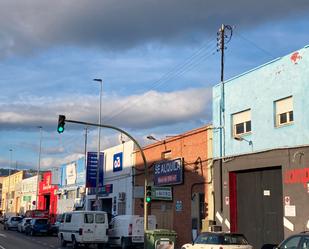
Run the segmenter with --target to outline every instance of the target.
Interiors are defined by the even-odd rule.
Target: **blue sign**
[[[123,166],[123,154],[121,151],[120,153],[114,154],[113,159],[113,172],[117,172],[122,170]]]
[[[87,161],[86,180],[86,186],[87,188],[91,187],[95,188],[96,186],[97,166],[98,166],[97,157],[97,152],[88,152],[87,155]],[[98,187],[102,187],[103,185],[103,167],[104,157],[104,153],[100,153],[99,164],[99,183]]]
[[[174,185],[183,183],[183,168],[182,159],[178,158],[178,159],[159,162],[154,165],[154,185],[157,186]]]

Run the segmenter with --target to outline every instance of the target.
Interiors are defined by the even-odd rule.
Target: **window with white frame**
[[[289,97],[275,101],[275,126],[278,127],[283,125],[290,124],[294,121],[293,108],[293,97],[291,96]]]
[[[233,129],[233,136],[236,137],[246,134],[251,132],[251,109],[236,113],[232,115]]]

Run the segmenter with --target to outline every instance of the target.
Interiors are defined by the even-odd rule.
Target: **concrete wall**
[[[264,169],[272,167],[281,167],[282,171],[282,189],[283,193],[282,200],[282,207],[284,215],[282,218],[284,225],[284,236],[286,237],[293,234],[304,231],[309,229],[309,209],[307,208],[309,204],[309,170],[307,162],[309,161],[309,146],[304,147],[298,147],[286,149],[276,149],[258,153],[244,155],[231,158],[226,162],[223,163],[223,208],[223,212],[220,211],[220,202],[221,198],[220,193],[220,167],[219,160],[214,161],[216,204],[215,202],[217,216],[222,218],[223,223],[217,218],[217,224],[222,226],[225,231],[230,229],[226,224],[226,220],[230,223],[230,206],[225,201],[225,197],[230,197],[229,186],[229,172],[235,172],[253,169]],[[296,214],[291,216],[285,212],[288,205],[289,206],[295,207]],[[262,194],[257,191],[257,194]],[[237,214],[240,216],[243,214]]]
[[[309,144],[309,85],[309,46],[304,48],[238,76],[225,82],[225,155],[227,156],[264,150],[274,148]],[[244,137],[249,141],[252,141],[253,146],[249,146],[248,142],[233,140],[232,133],[232,114],[242,111],[247,109],[251,109],[252,133]],[[274,101],[293,95],[294,115],[294,124],[276,128],[274,124]],[[214,127],[219,127],[221,92],[221,85],[219,84],[213,88],[213,123]],[[214,135],[214,157],[219,157],[219,130],[215,130]]]

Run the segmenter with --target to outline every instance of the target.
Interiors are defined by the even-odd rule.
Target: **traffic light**
[[[57,129],[58,133],[63,133],[64,131],[65,120],[65,116],[63,115],[59,115],[58,123],[58,127]]]
[[[148,185],[146,187],[146,202],[149,203],[151,202],[152,198],[152,187]]]

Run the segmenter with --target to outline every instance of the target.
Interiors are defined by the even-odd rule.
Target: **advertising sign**
[[[123,164],[123,154],[121,151],[120,153],[114,154],[113,159],[113,172],[117,172],[122,170]]]
[[[172,201],[172,188],[170,187],[152,187],[152,199],[155,200],[168,200]]]
[[[98,194],[101,196],[107,196],[112,193],[113,193],[113,184],[108,184],[104,185],[105,186],[99,188],[98,190]],[[90,188],[88,193],[91,195],[94,194],[96,194],[95,190],[96,192],[96,189],[94,188]]]
[[[74,162],[75,163],[68,164],[66,167],[66,181],[67,185],[71,185],[76,183],[76,163]]]
[[[182,184],[183,182],[183,167],[182,160],[183,159],[179,158],[178,159],[159,162],[154,165],[154,185],[157,186],[171,185]]]
[[[98,165],[97,160],[97,152],[88,152],[87,155],[87,161],[86,180],[86,187],[90,187],[95,188],[96,186],[97,166]],[[104,153],[100,152],[99,163],[99,186],[97,187],[102,187],[103,185],[103,167],[104,157]]]

